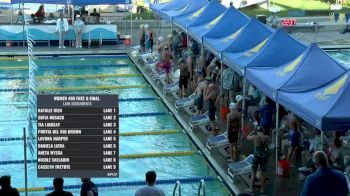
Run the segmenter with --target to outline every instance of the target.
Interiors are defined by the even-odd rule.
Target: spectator
[[[3,196],[19,196],[19,193],[17,189],[12,187],[11,186],[11,177],[7,175],[0,177],[0,186],[1,184],[0,195]]]
[[[335,138],[333,142],[333,147],[331,152],[330,159],[332,163],[332,167],[335,169],[342,171],[344,171],[345,167],[344,166],[344,152],[342,148],[341,141],[339,138]]]
[[[59,36],[59,48],[65,48],[64,43],[64,36],[67,31],[68,33],[68,23],[67,19],[63,17],[63,13],[60,13],[60,18],[57,20],[56,25],[56,31],[58,32]]]
[[[310,143],[309,149],[304,149],[304,151],[302,153],[302,161],[304,166],[309,165],[311,165],[308,163],[312,162],[312,154],[317,151],[322,151],[323,149],[327,149],[327,144],[328,142],[326,136],[323,136],[323,147],[322,145],[321,132],[319,129],[315,129],[315,134],[314,138],[309,141]]]
[[[150,29],[148,24],[146,24],[144,25],[145,31],[145,45],[146,51],[150,51],[148,50],[152,51],[153,49],[153,31]]]
[[[56,20],[56,18],[53,13],[50,13],[47,19],[47,20],[52,21],[52,20]]]
[[[265,97],[265,103],[264,105],[260,107],[259,111],[260,117],[260,125],[265,131],[264,135],[270,135],[273,124],[273,115],[274,115],[276,111],[274,102],[269,98],[267,97]]]
[[[16,22],[14,23],[19,24],[23,24],[24,23],[24,19],[23,12],[20,10],[19,9],[18,15],[16,19]]]
[[[74,25],[76,37],[76,48],[82,48],[82,34],[84,27],[84,23],[81,19],[80,15],[77,15],[76,18],[75,22],[74,20]]]
[[[233,102],[234,92],[234,73],[233,69],[229,68],[228,66],[224,65],[223,78],[223,93],[222,93],[224,97],[228,97],[229,98],[229,102]]]
[[[98,23],[96,24],[100,23],[100,13],[97,13],[97,11],[95,7],[93,10],[93,13],[90,13],[90,15],[92,18],[92,23],[96,23],[94,24]]]
[[[327,157],[325,153],[321,151],[316,151],[313,156],[313,161],[317,169],[315,173],[308,176],[304,184],[304,186],[300,195],[303,196],[319,196],[323,195],[339,196],[345,196],[349,194],[349,190],[345,176],[340,172],[330,168]]]
[[[64,191],[63,188],[64,181],[63,178],[54,178],[53,182],[54,190],[54,191],[46,195],[47,196],[72,196],[74,195],[70,192]]]
[[[148,171],[145,176],[146,176],[146,181],[147,185],[143,187],[138,189],[135,194],[135,196],[165,196],[165,195],[164,191],[156,186],[155,187],[156,179],[156,172],[152,171]]]
[[[229,6],[232,7],[233,7],[233,2],[231,0]]]
[[[271,14],[267,19],[267,24],[273,28],[275,29],[279,28],[280,24],[280,20],[279,17],[278,17],[276,12],[272,12],[272,16]]]
[[[82,185],[80,195],[83,196],[98,196],[98,191],[97,187],[91,180],[91,178],[82,178],[81,181],[82,181]]]
[[[166,44],[165,40],[164,42],[164,37],[159,37],[158,40],[157,48],[158,50],[158,54],[161,54]]]
[[[228,138],[230,146],[230,151],[231,159],[228,161],[237,161],[237,155],[238,151],[237,146],[240,128],[241,128],[241,113],[238,112],[236,108],[236,104],[232,102],[229,106],[230,112],[227,116],[227,124]]]
[[[136,13],[139,15],[139,19],[142,20],[142,16],[141,18],[144,8],[144,0],[136,0],[136,5],[137,5],[136,9]],[[136,19],[137,21],[137,16]]]
[[[140,27],[139,35],[140,43],[141,51],[142,53],[145,52],[145,29],[143,24],[141,24]],[[160,51],[159,53],[161,53]]]
[[[178,32],[174,30],[172,33],[173,37],[172,42],[172,50],[174,58],[179,58],[180,56],[179,50],[181,46],[181,39],[178,33],[176,33]]]
[[[291,144],[289,149],[288,152],[287,159],[291,164],[292,162],[294,157],[297,151],[299,150],[301,141],[300,138],[300,132],[299,125],[297,120],[292,120],[291,122],[290,120],[289,131]]]
[[[181,32],[181,45],[182,49],[186,50],[188,46],[187,43],[188,45],[187,41],[188,42],[186,33],[185,32]]]
[[[39,23],[40,23],[44,20],[45,16],[45,13],[44,4],[41,4],[39,7],[39,8],[35,14],[35,16]]]
[[[255,130],[247,136],[247,140],[249,141],[253,141],[254,143],[254,157],[252,165],[252,169],[250,185],[250,191],[253,192],[253,187],[255,180],[257,172],[257,170],[260,166],[261,175],[260,179],[261,187],[261,192],[264,193],[265,191],[265,175],[268,157],[267,151],[266,151],[269,141],[270,141],[268,136],[264,135],[264,131],[262,127],[259,127],[257,131]]]

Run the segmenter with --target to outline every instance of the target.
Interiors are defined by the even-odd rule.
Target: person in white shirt
[[[165,194],[163,190],[156,186],[155,187],[156,177],[156,173],[153,171],[148,171],[145,176],[146,176],[146,179],[147,185],[138,189],[135,194],[135,196],[165,196]]]
[[[76,48],[82,48],[82,32],[84,28],[84,23],[81,19],[80,15],[78,15],[77,14],[76,19],[74,22],[74,26],[76,38]]]
[[[58,32],[59,40],[59,48],[65,48],[64,43],[64,35],[67,31],[68,33],[68,23],[67,19],[63,17],[63,13],[60,13],[60,16],[58,20],[57,18],[56,27],[56,31]]]

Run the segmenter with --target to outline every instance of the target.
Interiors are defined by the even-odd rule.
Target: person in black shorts
[[[187,87],[187,86],[190,76],[189,70],[186,64],[187,63],[181,62],[180,63],[180,72],[179,85],[180,95],[181,93],[180,97],[182,98],[186,97]]]
[[[237,145],[238,141],[239,133],[241,125],[241,115],[236,108],[236,104],[234,103],[229,104],[230,112],[227,116],[227,124],[228,138],[230,146],[230,151],[231,159],[228,161],[232,162],[237,161],[237,153],[238,149]]]
[[[218,94],[218,90],[215,84],[213,83],[212,83],[208,85],[205,96],[204,97],[204,101],[206,101],[208,106],[208,113],[212,130],[213,130],[213,134],[214,136],[218,134],[219,130],[219,129],[216,128],[215,115],[216,109],[216,105]]]
[[[247,136],[247,140],[249,141],[253,141],[254,143],[254,156],[252,165],[252,169],[250,187],[250,191],[253,192],[253,187],[255,180],[257,172],[257,170],[260,166],[261,175],[260,179],[261,187],[261,192],[264,193],[265,191],[265,175],[268,157],[266,148],[269,143],[270,139],[269,136],[264,135],[264,129],[260,126],[257,131],[255,130]]]

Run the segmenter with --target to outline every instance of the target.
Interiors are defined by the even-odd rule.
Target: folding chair
[[[233,182],[234,179],[236,175],[240,175],[242,174],[249,173],[250,172],[253,161],[254,155],[251,154],[246,158],[244,160],[232,163],[231,162],[228,166],[228,175],[229,179]]]

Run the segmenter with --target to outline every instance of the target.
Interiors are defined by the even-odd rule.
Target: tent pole
[[[187,42],[187,46],[188,50],[190,49],[189,38],[188,30],[186,29]]]
[[[323,150],[324,143],[324,139],[323,141],[324,134],[322,130],[321,131],[321,149],[323,152],[324,148]]]
[[[276,174],[278,170],[278,150],[279,138],[278,140],[279,136],[279,105],[276,101],[276,115],[275,124],[276,122],[275,131],[275,147],[276,153],[275,151],[276,155]]]
[[[239,138],[239,144],[238,146],[242,145],[241,144],[242,137],[244,130],[244,122],[245,114],[244,116],[245,111],[246,99],[246,87],[247,83],[246,85],[247,82],[245,77],[244,76],[243,83],[243,94],[242,107],[242,111],[241,126],[242,124],[241,129],[241,136]]]
[[[159,16],[158,15],[158,20],[159,24],[158,29],[158,34],[160,38],[161,35],[161,20]]]
[[[133,26],[133,22],[132,13],[131,11],[131,15],[130,26],[130,34],[131,38],[132,38],[133,34],[133,29],[132,31]],[[132,40],[134,39],[132,39],[130,39]]]
[[[28,196],[28,177],[27,162],[27,143],[26,128],[23,128],[23,139],[24,143],[23,141],[24,149],[24,161],[25,177],[25,196]]]
[[[173,30],[173,24],[171,19],[170,18],[171,26],[171,34]],[[187,33],[187,30],[186,31]]]
[[[13,17],[14,13],[13,4],[11,4],[11,26],[13,23]],[[22,13],[23,15],[25,14],[23,13]]]
[[[22,32],[23,38],[22,42],[23,46],[24,48],[25,46],[25,39],[24,41],[25,37],[25,31],[24,33],[25,29],[25,25],[26,21],[25,23],[24,12],[24,2],[22,5],[23,12],[22,13],[24,22],[23,20],[22,24],[22,28],[23,34]]]

